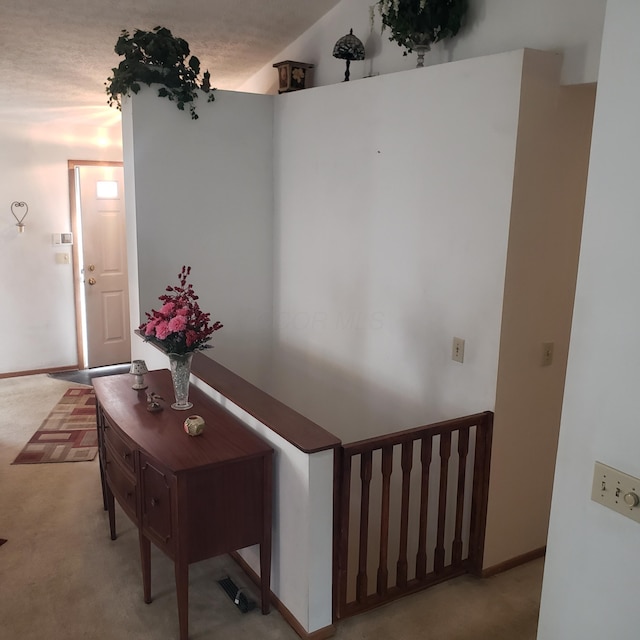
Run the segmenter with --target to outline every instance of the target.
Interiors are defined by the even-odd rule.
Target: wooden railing
[[[467,572],[481,574],[486,516],[493,414],[488,412],[390,434],[342,446],[339,439],[204,355],[196,353],[191,371],[200,379],[302,451],[310,454],[333,449],[335,458],[334,475],[334,619],[345,618]],[[284,606],[280,609],[293,625],[291,615]]]
[[[335,613],[337,618],[348,617],[467,572],[481,574],[487,504],[493,413],[487,412],[360,441],[342,447],[337,481]],[[400,471],[394,475],[394,462]]]

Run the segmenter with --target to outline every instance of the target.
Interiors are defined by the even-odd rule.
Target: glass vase
[[[192,408],[193,404],[188,400],[191,365],[193,355],[193,351],[185,354],[168,353],[170,368],[174,390],[175,401],[170,407],[176,410],[186,410]]]

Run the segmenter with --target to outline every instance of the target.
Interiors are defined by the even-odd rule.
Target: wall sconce
[[[349,81],[350,73],[350,62],[353,60],[365,60],[365,49],[363,44],[353,33],[353,29],[350,29],[350,33],[340,38],[334,46],[333,52],[333,56],[339,59],[346,60],[346,69],[344,81]]]
[[[20,233],[24,232],[25,225],[23,221],[24,221],[28,212],[28,206],[26,202],[18,201],[14,201],[11,205],[11,211],[14,217],[17,221],[17,225]],[[20,218],[16,212],[22,213],[21,208],[24,208],[24,214]]]
[[[135,381],[133,385],[131,389],[138,390],[146,389],[148,385],[144,382],[144,374],[148,373],[148,369],[144,360],[133,360],[131,364],[130,374],[135,376]]]

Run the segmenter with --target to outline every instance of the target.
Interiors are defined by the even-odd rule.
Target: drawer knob
[[[123,459],[127,460],[130,457],[130,453],[126,452],[125,452],[121,455],[123,455]]]
[[[155,498],[151,498],[150,502],[152,507],[156,507],[159,503],[159,500]]]

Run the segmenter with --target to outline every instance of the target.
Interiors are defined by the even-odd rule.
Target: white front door
[[[131,357],[130,346],[129,308],[123,166],[75,166],[77,205],[80,215],[81,236],[78,256],[80,261],[80,278],[84,302],[85,365],[90,368],[129,362]]]

